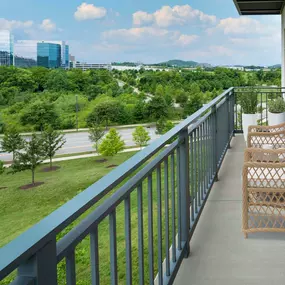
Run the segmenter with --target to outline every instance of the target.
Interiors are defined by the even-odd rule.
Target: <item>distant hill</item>
[[[269,66],[268,68],[272,69],[276,69],[281,68],[281,64],[277,64],[275,65]]]
[[[153,66],[157,66],[174,67],[188,68],[199,67],[197,66],[204,67],[211,67],[211,65],[206,63],[200,63],[193,61],[186,61],[180,60],[174,59],[176,60],[170,60],[168,61],[155,64],[150,64]]]

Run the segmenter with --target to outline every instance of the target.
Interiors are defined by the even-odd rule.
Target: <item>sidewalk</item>
[[[66,161],[80,159],[94,157],[100,156],[100,154],[96,153],[93,153],[89,154],[77,155],[71,156],[56,158],[54,158],[53,161],[54,162]],[[132,148],[126,149],[119,153],[123,153],[139,151],[144,148],[136,147],[134,148]],[[43,164],[51,162],[47,159],[42,162]],[[7,168],[11,166],[11,164],[4,164],[4,168],[5,166]]]

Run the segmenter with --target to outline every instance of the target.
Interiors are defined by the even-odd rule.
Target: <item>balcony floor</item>
[[[285,284],[285,233],[263,233],[249,234],[249,238],[245,240],[241,230],[241,209],[242,205],[241,178],[241,172],[243,161],[243,150],[245,146],[242,135],[238,135],[232,142],[232,148],[228,151],[219,174],[219,181],[214,185],[190,244],[191,250],[191,255],[188,259],[184,259],[174,284],[179,285],[189,284],[194,285],[237,285],[276,285]]]

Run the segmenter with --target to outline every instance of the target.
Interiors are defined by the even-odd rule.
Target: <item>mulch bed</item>
[[[114,168],[118,166],[119,165],[110,165],[105,168]]]
[[[33,184],[28,184],[20,187],[21,190],[26,190],[34,188],[44,184],[44,182],[36,182]]]
[[[61,168],[60,166],[52,166],[52,168],[48,167],[41,169],[42,172],[50,172],[55,171]]]
[[[107,162],[107,159],[100,159],[96,160],[96,162],[101,163]]]

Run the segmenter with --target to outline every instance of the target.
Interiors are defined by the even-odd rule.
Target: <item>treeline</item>
[[[50,70],[40,67],[35,67],[28,69],[24,69],[12,67],[0,67],[0,133],[10,126],[16,126],[19,131],[35,131],[42,130],[44,125],[49,124],[55,129],[68,129],[88,127],[95,122],[106,125],[117,125],[152,122],[162,119],[182,119],[198,110],[202,105],[215,97],[224,89],[234,86],[273,84],[280,85],[280,71],[260,72],[254,72],[250,73],[226,69],[218,68],[210,72],[199,69],[195,71],[184,71],[174,70],[169,72],[163,71],[150,71],[140,70],[124,71],[90,70],[84,72],[78,69],[64,70]]]

